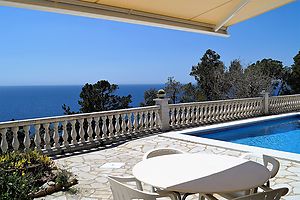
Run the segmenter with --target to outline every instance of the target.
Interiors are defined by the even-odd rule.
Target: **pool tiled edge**
[[[207,145],[212,146],[219,147],[227,149],[236,150],[247,153],[250,152],[256,154],[265,154],[286,160],[296,161],[300,163],[300,154],[293,153],[276,150],[269,149],[260,147],[251,146],[229,142],[205,138],[198,137],[190,135],[188,133],[200,131],[211,130],[238,125],[248,124],[250,123],[280,118],[285,117],[292,116],[296,114],[300,114],[300,112],[294,112],[296,113],[291,113],[278,115],[266,116],[254,118],[223,123],[213,125],[209,125],[201,127],[186,129],[178,131],[173,131],[161,134],[159,135],[162,137],[170,138],[184,141]]]

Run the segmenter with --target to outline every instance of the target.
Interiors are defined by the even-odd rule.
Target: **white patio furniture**
[[[263,155],[263,160],[264,166],[268,168],[270,172],[271,176],[270,175],[270,179],[275,177],[277,174],[279,170],[280,166],[280,162],[276,159],[273,157],[267,155]],[[270,187],[270,181],[269,179],[266,183],[266,186],[269,187]],[[270,164],[272,168],[270,170],[269,168]]]
[[[139,181],[133,177],[117,177],[109,176],[108,178],[111,188],[114,200],[129,200],[136,199],[151,200],[155,200],[158,198],[164,197],[168,197],[172,200],[178,200],[177,195],[170,192],[167,192],[161,191],[160,194],[156,193],[152,193],[145,191],[142,190],[142,185],[140,181]],[[132,185],[128,185],[129,182],[135,182],[137,188],[133,188]]]
[[[253,190],[242,191],[231,193],[230,194],[226,193],[220,195],[226,198],[231,198],[238,197],[244,195],[246,195],[252,193],[257,193],[258,188],[266,189],[270,187],[270,179],[275,177],[277,174],[279,170],[280,164],[278,160],[273,157],[266,155],[262,155],[263,163],[263,164],[270,172],[270,178],[262,185],[256,188],[251,189]],[[242,158],[246,158],[247,156],[256,155],[256,154],[251,153],[247,153],[242,156]],[[260,157],[261,157],[261,155],[257,155]]]
[[[167,191],[171,191],[183,193],[199,193],[203,194],[224,193],[247,190],[263,185],[270,178],[270,172],[262,165],[258,163],[240,158],[230,156],[200,153],[194,154],[185,153],[187,154],[176,154],[154,157],[153,158],[144,160],[135,165],[133,169],[133,175],[139,180],[157,188],[161,188]]]
[[[149,151],[144,154],[143,159],[144,160],[154,157],[166,155],[176,154],[180,154],[185,153],[185,152],[178,149],[172,148],[155,148],[157,149],[153,149]]]
[[[143,159],[144,160],[155,157],[160,156],[175,154],[180,154],[185,153],[185,152],[178,149],[172,148],[158,148],[150,150],[144,154]],[[152,187],[152,192],[154,192],[161,189],[153,187]],[[179,192],[178,195],[180,196]],[[187,194],[182,194],[185,195]]]
[[[235,198],[230,198],[230,200],[280,200],[282,196],[286,195],[288,192],[288,188],[280,188],[278,189],[277,189],[265,191],[258,193],[247,195]],[[217,198],[209,194],[208,195],[204,195],[205,198],[209,200],[218,200]]]

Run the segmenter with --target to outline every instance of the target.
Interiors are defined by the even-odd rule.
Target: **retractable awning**
[[[0,0],[0,5],[34,9],[53,12],[83,16],[95,18],[100,18],[125,22],[154,26],[194,32],[226,36],[228,27],[235,24],[284,5],[295,0]]]

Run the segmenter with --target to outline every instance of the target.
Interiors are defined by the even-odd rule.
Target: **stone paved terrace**
[[[187,152],[195,153],[196,152],[204,152],[210,154],[221,154],[235,156],[240,156],[245,153],[243,152],[211,146],[210,146],[168,138],[159,135],[155,135],[127,142],[114,147],[83,154],[57,159],[56,162],[58,165],[63,166],[71,171],[78,176],[79,184],[73,187],[76,192],[75,194],[70,192],[59,192],[41,199],[62,199],[109,200],[113,198],[109,186],[107,178],[108,175],[119,175],[117,176],[131,175],[131,171],[134,165],[140,161],[144,153],[154,148],[168,147],[177,148]],[[271,187],[288,187],[290,190],[289,194],[283,199],[290,200],[295,200],[300,199],[300,163],[280,159],[281,166],[280,170],[275,179],[271,181]],[[100,167],[109,162],[118,162],[125,163],[123,167],[114,169]],[[197,199],[196,196],[187,199]]]

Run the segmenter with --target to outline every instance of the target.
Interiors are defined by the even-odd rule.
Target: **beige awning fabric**
[[[96,18],[100,18],[125,22],[161,27],[194,32],[227,36],[227,27],[256,16],[294,1],[295,0],[0,0],[0,5],[18,7],[41,10]]]

